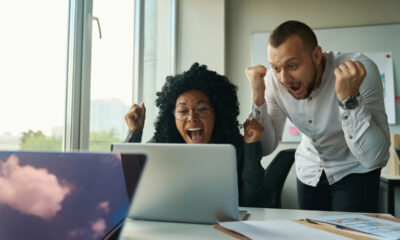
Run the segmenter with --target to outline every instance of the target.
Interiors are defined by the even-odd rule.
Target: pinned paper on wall
[[[289,134],[295,136],[297,136],[299,132],[298,133],[298,129],[294,126],[289,126],[288,131]]]
[[[287,142],[300,142],[302,135],[302,134],[299,130],[290,120],[291,119],[287,119],[285,125],[282,137],[282,141]]]
[[[389,124],[396,124],[395,118],[396,120],[395,109],[395,100],[397,100],[395,96],[394,86],[394,82],[393,63],[392,52],[368,52],[364,53],[375,62],[379,70],[383,86],[384,96],[384,100],[385,108],[388,119]]]

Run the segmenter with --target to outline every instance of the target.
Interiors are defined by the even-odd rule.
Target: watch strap
[[[362,100],[361,94],[356,95],[358,96],[350,96],[345,99],[342,101],[337,100],[338,104],[342,109],[347,110],[351,110],[359,106]],[[346,102],[351,101],[349,100],[354,100],[354,98],[357,102],[357,106],[356,106],[353,108],[347,108],[346,106]]]

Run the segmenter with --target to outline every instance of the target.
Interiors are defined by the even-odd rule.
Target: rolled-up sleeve
[[[372,61],[363,62],[367,74],[360,88],[361,101],[356,109],[349,110],[345,110],[339,107],[341,116],[342,126],[346,142],[351,152],[362,165],[370,169],[381,167],[385,165],[389,157],[390,137],[387,116],[385,112],[383,93],[383,88],[378,68]]]
[[[257,106],[253,101],[252,106],[252,117],[254,118],[263,125],[264,129],[261,139],[262,145],[262,155],[265,156],[271,154],[277,147],[281,141],[284,128],[286,120],[286,116],[280,107],[277,103],[273,92],[272,77],[272,73],[269,73],[266,78],[266,83],[265,102],[262,106]]]
[[[143,131],[129,131],[128,135],[125,140],[125,142],[140,143],[142,138],[142,135]]]

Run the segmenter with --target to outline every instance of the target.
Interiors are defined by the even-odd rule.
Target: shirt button
[[[318,140],[315,138],[314,137],[313,142],[316,142]]]
[[[322,151],[319,151],[319,154],[322,154]]]
[[[309,96],[308,100],[312,100],[312,96]]]
[[[308,121],[311,125],[312,121],[312,120],[308,120]]]
[[[353,136],[351,135],[349,135],[349,139],[353,139]]]
[[[349,118],[346,116],[344,116],[343,119],[346,120]]]

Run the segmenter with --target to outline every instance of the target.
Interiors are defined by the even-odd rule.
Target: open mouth
[[[201,142],[203,136],[203,132],[204,132],[202,128],[188,128],[186,131],[187,134],[192,142],[197,142],[195,143]]]
[[[290,89],[294,92],[298,92],[299,91],[301,87],[301,83],[295,83],[297,84],[292,84],[294,85],[290,86]]]

